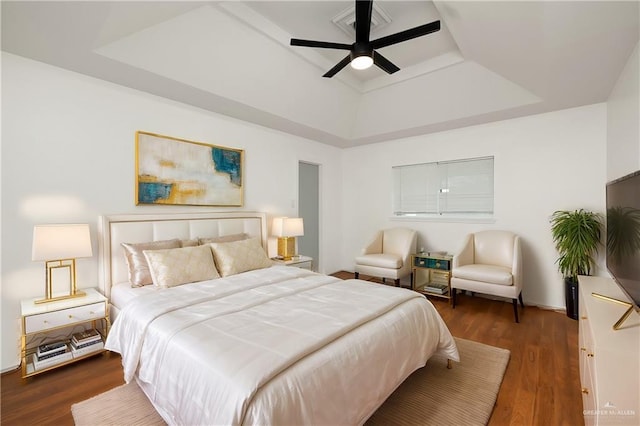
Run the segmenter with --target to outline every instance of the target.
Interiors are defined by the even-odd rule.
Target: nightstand
[[[435,254],[424,253],[412,255],[412,289],[426,295],[449,299],[451,298],[451,290],[450,286],[451,274],[451,264],[454,256],[443,254]]]
[[[299,255],[300,256],[295,256],[290,260],[284,260],[276,258],[272,259],[275,263],[288,266],[292,266],[308,270],[312,270],[313,262],[313,258],[307,256]]]
[[[109,330],[110,324],[108,305],[108,299],[93,288],[83,289],[87,296],[46,303],[35,303],[40,297],[21,301],[22,332],[21,337],[21,354],[22,374],[23,378],[34,375],[104,352],[103,345],[95,345],[96,350],[72,350],[70,343],[72,334],[87,329],[88,325],[100,333],[103,343]],[[36,362],[36,352],[39,345],[64,341],[67,350],[64,354]]]

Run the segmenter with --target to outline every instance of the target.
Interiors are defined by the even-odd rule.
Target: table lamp
[[[33,232],[32,261],[45,261],[46,273],[46,280],[45,299],[35,300],[35,303],[44,303],[77,297],[86,296],[84,292],[77,290],[76,281],[75,258],[92,257],[90,233],[88,224],[61,224],[57,225],[36,225]],[[59,283],[68,280],[69,290],[68,294],[54,294],[54,285],[59,288]]]
[[[278,248],[277,255],[284,260],[290,260],[296,253],[296,239],[295,237],[304,235],[304,231],[303,218],[278,217],[273,219],[272,234],[278,238]]]

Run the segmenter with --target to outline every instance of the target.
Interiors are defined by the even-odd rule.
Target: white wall
[[[353,270],[353,260],[377,229],[395,226],[409,226],[419,231],[418,247],[455,253],[468,232],[484,229],[502,229],[514,231],[522,237],[524,262],[524,279],[523,298],[527,304],[564,308],[563,282],[555,263],[557,256],[549,230],[549,217],[556,210],[583,208],[604,213],[606,169],[606,104],[597,104],[589,106],[464,128],[433,134],[348,149],[344,151],[343,225],[348,236],[343,245],[343,269]],[[485,156],[495,156],[495,224],[481,224],[391,220],[392,188],[391,166]]]
[[[629,59],[608,99],[607,130],[607,179],[611,180],[625,175],[640,169],[640,60],[639,47],[639,42]]]
[[[419,245],[428,250],[456,251],[465,233],[484,228],[511,229],[522,236],[525,265],[524,302],[563,308],[562,279],[555,266],[556,254],[549,232],[548,218],[555,210],[582,208],[603,212],[605,180],[640,168],[638,96],[638,50],[637,46],[607,104],[600,104],[365,146],[341,150],[163,99],[8,54],[2,53],[2,197],[1,370],[18,365],[19,300],[44,294],[44,265],[30,261],[32,227],[36,223],[77,222],[91,223],[95,258],[77,261],[80,286],[93,286],[97,281],[97,217],[103,214],[146,212],[201,211],[208,209],[134,205],[134,131],[143,130],[246,150],[246,178],[245,209],[265,211],[273,215],[295,215],[297,210],[297,173],[299,160],[321,164],[321,271],[353,270],[353,258],[378,228],[405,224],[420,230]],[[484,224],[391,221],[391,166],[480,156],[495,155],[496,223]]]
[[[19,299],[44,295],[44,264],[31,261],[32,226],[44,223],[90,223],[95,257],[77,260],[79,288],[97,286],[98,270],[97,223],[99,215],[120,213],[204,211],[208,208],[164,206],[134,206],[134,136],[137,129],[245,150],[245,210],[265,211],[271,215],[297,215],[298,160],[320,164],[322,169],[321,258],[320,270],[331,273],[339,269],[339,253],[334,249],[341,244],[339,187],[342,181],[339,149],[264,128],[122,87],[9,54],[2,53],[2,296],[1,301],[2,371],[19,364]]]

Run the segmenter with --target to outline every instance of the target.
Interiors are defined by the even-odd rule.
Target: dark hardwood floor
[[[432,301],[454,336],[511,350],[511,357],[489,425],[583,425],[578,361],[578,323],[557,312],[527,306],[521,313],[519,324],[514,323],[512,305],[508,303],[460,294],[455,310],[445,300],[433,298]],[[24,380],[20,378],[20,371],[6,373],[1,376],[1,406],[0,417],[2,425],[74,425],[70,410],[71,405],[124,383],[118,354],[104,354]],[[353,278],[353,273],[340,272],[333,275],[344,279]]]

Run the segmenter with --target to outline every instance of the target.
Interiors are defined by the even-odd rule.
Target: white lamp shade
[[[272,234],[277,237],[287,237],[304,236],[304,231],[303,218],[298,218],[278,217],[274,219],[272,225]]]
[[[302,218],[286,218],[283,222],[283,234],[288,237],[303,236],[304,234],[304,227]]]
[[[58,225],[38,225],[34,226],[33,236],[32,257],[32,261],[43,261],[80,258],[92,256],[92,251],[89,227],[89,224],[62,224]]]
[[[282,225],[285,218],[286,217],[275,217],[272,222],[272,235],[277,237],[281,237],[283,236],[282,231]]]

